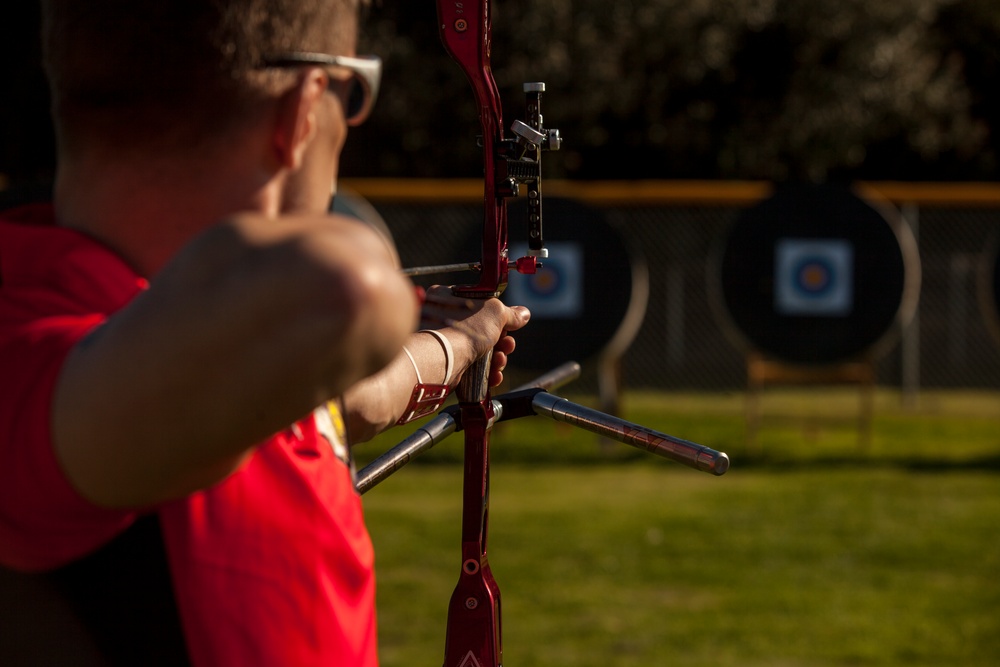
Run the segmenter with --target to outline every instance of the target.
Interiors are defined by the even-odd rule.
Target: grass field
[[[502,591],[504,660],[506,666],[653,666],[1000,665],[1000,392],[926,393],[909,408],[891,391],[878,394],[870,448],[860,450],[855,425],[857,399],[847,392],[770,393],[764,401],[759,451],[745,448],[741,396],[627,394],[624,418],[729,452],[734,465],[718,479],[539,418],[498,425],[493,439],[490,562]],[[458,434],[364,496],[379,572],[380,648],[384,667],[439,667],[442,662],[448,601],[459,575],[462,440]]]

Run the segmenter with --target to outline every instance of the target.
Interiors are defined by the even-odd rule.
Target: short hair
[[[282,51],[313,51],[336,54],[353,47],[356,38],[359,0],[43,0],[43,57],[52,95],[52,112],[62,151],[71,151],[81,146],[100,145],[119,151],[145,151],[155,148],[197,146],[238,126],[291,82],[292,73],[260,69],[262,58]]]

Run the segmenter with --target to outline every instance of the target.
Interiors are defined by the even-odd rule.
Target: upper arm
[[[388,363],[414,324],[400,303],[405,285],[390,261],[365,244],[380,243],[351,226],[323,225],[248,218],[220,224],[188,246],[152,282],[151,287],[74,348],[65,365],[55,393],[53,421],[55,449],[66,472],[85,496],[104,506],[137,506],[187,494],[225,477],[256,444],[310,412],[317,405]]]

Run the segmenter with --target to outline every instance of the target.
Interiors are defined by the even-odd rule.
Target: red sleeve
[[[96,549],[130,524],[134,517],[131,511],[100,509],[82,498],[70,484],[57,462],[51,442],[50,417],[52,397],[58,374],[69,351],[91,329],[104,319],[99,315],[50,317],[23,322],[0,321],[0,486],[0,563],[20,570],[40,570],[56,567]]]

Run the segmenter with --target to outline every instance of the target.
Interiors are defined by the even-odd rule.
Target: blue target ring
[[[784,237],[775,242],[775,311],[784,315],[795,317],[812,316],[841,317],[850,314],[853,300],[852,274],[853,270],[853,243],[843,238],[806,238]]]

